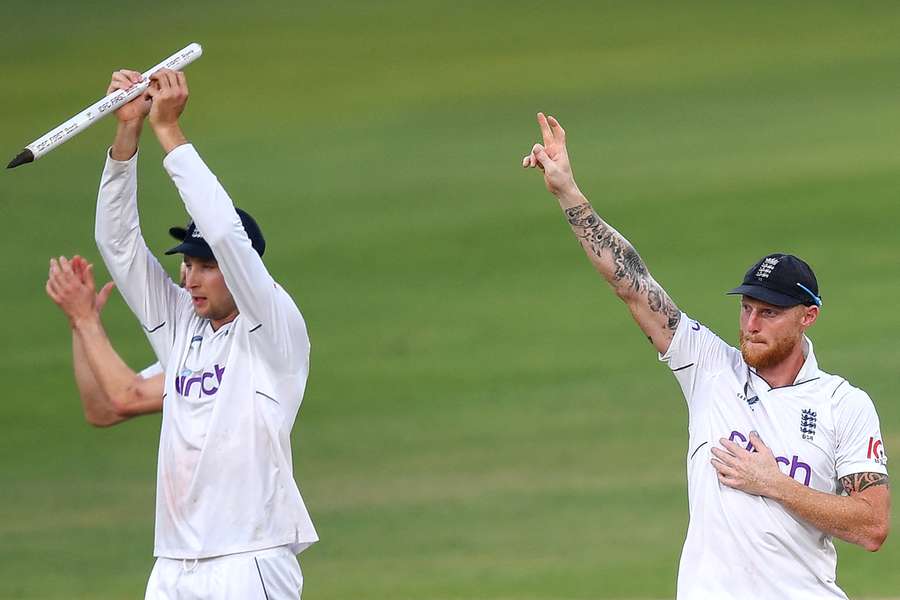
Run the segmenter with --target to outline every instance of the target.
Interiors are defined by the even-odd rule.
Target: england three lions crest
[[[811,409],[801,409],[800,431],[802,436],[802,439],[810,441],[814,439],[816,428],[817,413]]]

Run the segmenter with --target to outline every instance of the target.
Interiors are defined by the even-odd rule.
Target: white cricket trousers
[[[303,578],[297,557],[285,546],[263,550],[204,559],[179,559],[157,558],[147,585],[145,600],[297,600],[301,598]]]

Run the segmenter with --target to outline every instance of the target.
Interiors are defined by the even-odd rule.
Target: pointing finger
[[[557,141],[564,142],[565,140],[565,131],[555,117],[549,115],[548,120],[549,125],[554,137]]]
[[[538,123],[540,127],[544,145],[550,145],[553,141],[553,135],[546,117],[542,112],[538,112],[537,117]]]

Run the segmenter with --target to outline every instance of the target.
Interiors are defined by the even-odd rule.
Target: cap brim
[[[726,295],[743,295],[780,307],[790,307],[802,304],[806,301],[770,289],[762,286],[744,284],[727,292]]]
[[[216,259],[210,247],[206,244],[197,244],[186,241],[164,252],[164,254],[169,255],[180,253],[189,256],[208,259]]]

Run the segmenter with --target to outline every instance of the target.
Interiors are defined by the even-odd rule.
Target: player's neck
[[[787,386],[794,384],[799,373],[802,368],[806,358],[803,349],[805,343],[802,339],[801,342],[795,346],[794,350],[782,361],[774,365],[757,370],[757,374],[768,383],[771,388],[775,388]]]
[[[211,327],[214,332],[218,330],[221,327],[231,322],[238,316],[239,312],[235,310],[225,317],[221,319],[211,319],[210,322]]]

